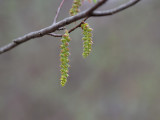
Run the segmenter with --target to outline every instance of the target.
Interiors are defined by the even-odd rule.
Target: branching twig
[[[76,29],[76,28],[80,27],[82,23],[86,21],[89,17],[86,17],[85,19],[76,26],[73,28],[69,30],[69,34],[70,33]]]
[[[53,23],[54,25],[56,23],[58,15],[62,6],[64,2],[64,0],[62,0],[62,1],[59,6],[56,13]]]
[[[107,16],[115,14],[122,11],[123,10],[124,10],[134,5],[140,1],[141,0],[130,0],[129,2],[122,5],[120,5],[120,6],[110,10],[102,11],[94,11],[92,14],[92,16],[96,17],[97,16],[98,17],[103,16]]]
[[[35,31],[27,34],[14,40],[10,43],[0,48],[0,54],[1,54],[8,51],[21,44],[34,38],[43,37],[41,36],[48,35],[50,33],[54,32],[60,28],[72,23],[83,18],[88,18],[94,16],[92,17],[99,16],[107,16],[112,15],[121,11],[127,8],[132,6],[141,0],[132,0],[126,4],[125,4],[113,9],[105,11],[94,11],[101,6],[106,2],[109,0],[101,0],[99,1],[92,7],[74,16],[69,17],[62,20],[56,23],[51,25],[51,26],[44,28],[38,31]],[[70,30],[71,31],[72,31],[78,27],[76,27]],[[60,34],[53,34],[53,35],[57,36]],[[57,15],[58,17],[58,14]]]

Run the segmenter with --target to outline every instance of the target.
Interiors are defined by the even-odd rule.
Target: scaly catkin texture
[[[62,43],[60,47],[61,49],[60,57],[61,65],[60,64],[61,70],[60,69],[61,73],[61,79],[60,77],[61,82],[61,86],[65,86],[66,82],[67,82],[67,78],[69,75],[68,74],[69,70],[67,69],[71,66],[67,63],[69,63],[69,58],[68,58],[70,54],[69,51],[69,46],[68,48],[69,44],[69,43],[71,39],[70,39],[68,31],[66,30],[64,35],[62,37],[61,41]]]
[[[92,49],[92,43],[93,45],[92,38],[92,33],[90,33],[94,30],[91,28],[90,27],[88,24],[89,23],[83,23],[82,22],[81,27],[83,31],[83,39],[82,37],[83,43],[83,51],[82,56],[85,58],[89,55]]]
[[[73,16],[77,14],[79,12],[80,12],[79,6],[80,8],[81,4],[81,0],[74,0],[72,6],[72,7],[69,12],[71,16]]]

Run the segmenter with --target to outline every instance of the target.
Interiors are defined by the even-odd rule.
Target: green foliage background
[[[160,29],[160,7],[159,9],[160,1],[158,0],[143,0],[142,2],[133,7],[113,16],[97,18],[92,18],[87,21],[94,30],[93,45],[93,49],[90,55],[85,60],[81,55],[83,50],[81,36],[82,38],[81,30],[79,29],[73,32],[71,35],[72,40],[70,46],[71,53],[70,60],[71,67],[69,72],[70,76],[66,86],[62,88],[59,83],[60,73],[60,63],[59,59],[60,47],[60,38],[55,38],[48,36],[32,40],[0,56],[0,119],[3,120],[159,120],[160,118],[160,91],[160,35],[159,33]],[[55,15],[57,7],[61,1],[57,0],[0,0],[0,45],[2,46],[8,43],[13,39],[35,30],[38,30],[51,24]],[[72,1],[68,0],[64,5],[60,13],[59,20],[70,15],[65,12],[70,10]],[[110,8],[126,1],[121,0],[116,3],[116,1],[110,3],[107,7]],[[81,8],[84,9],[90,6],[87,1],[85,5]],[[74,23],[68,28],[76,24]]]

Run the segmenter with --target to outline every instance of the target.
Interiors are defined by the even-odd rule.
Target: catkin
[[[94,30],[91,28],[90,27],[88,24],[89,23],[83,23],[82,22],[81,27],[83,31],[83,39],[82,37],[83,43],[83,51],[82,56],[85,58],[89,55],[92,49],[92,43],[93,45],[92,38],[92,33],[90,33]]]
[[[67,78],[69,75],[68,74],[69,70],[67,69],[71,66],[67,63],[69,63],[69,58],[68,58],[70,54],[69,51],[69,46],[68,48],[69,44],[69,43],[71,39],[70,39],[68,31],[66,30],[64,35],[62,37],[61,41],[62,43],[60,47],[61,49],[60,57],[61,65],[60,64],[61,70],[60,69],[61,73],[61,79],[60,77],[61,82],[61,86],[65,86],[66,82],[67,82]]]
[[[72,7],[69,12],[71,16],[73,16],[80,12],[79,6],[80,8],[81,4],[81,0],[74,0],[72,6]]]

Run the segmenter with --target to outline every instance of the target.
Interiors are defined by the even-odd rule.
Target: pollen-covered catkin
[[[79,12],[80,12],[79,6],[80,8],[81,4],[81,0],[74,0],[72,6],[72,7],[69,12],[70,12],[70,15],[73,16],[77,14]]]
[[[71,39],[70,39],[68,31],[66,30],[64,35],[62,37],[61,41],[62,43],[60,47],[61,49],[60,57],[61,65],[60,64],[61,70],[60,69],[61,73],[61,79],[60,77],[61,82],[61,86],[65,86],[66,82],[67,82],[67,78],[69,75],[68,74],[69,70],[67,69],[71,66],[67,63],[69,63],[69,58],[68,58],[70,54],[69,51],[69,46],[68,48],[69,44],[69,43]]]
[[[91,28],[90,27],[88,24],[89,23],[83,23],[82,22],[81,27],[83,31],[83,39],[82,37],[83,43],[83,51],[82,56],[85,58],[89,55],[92,49],[92,43],[93,45],[92,38],[92,33],[90,33],[94,30]]]

